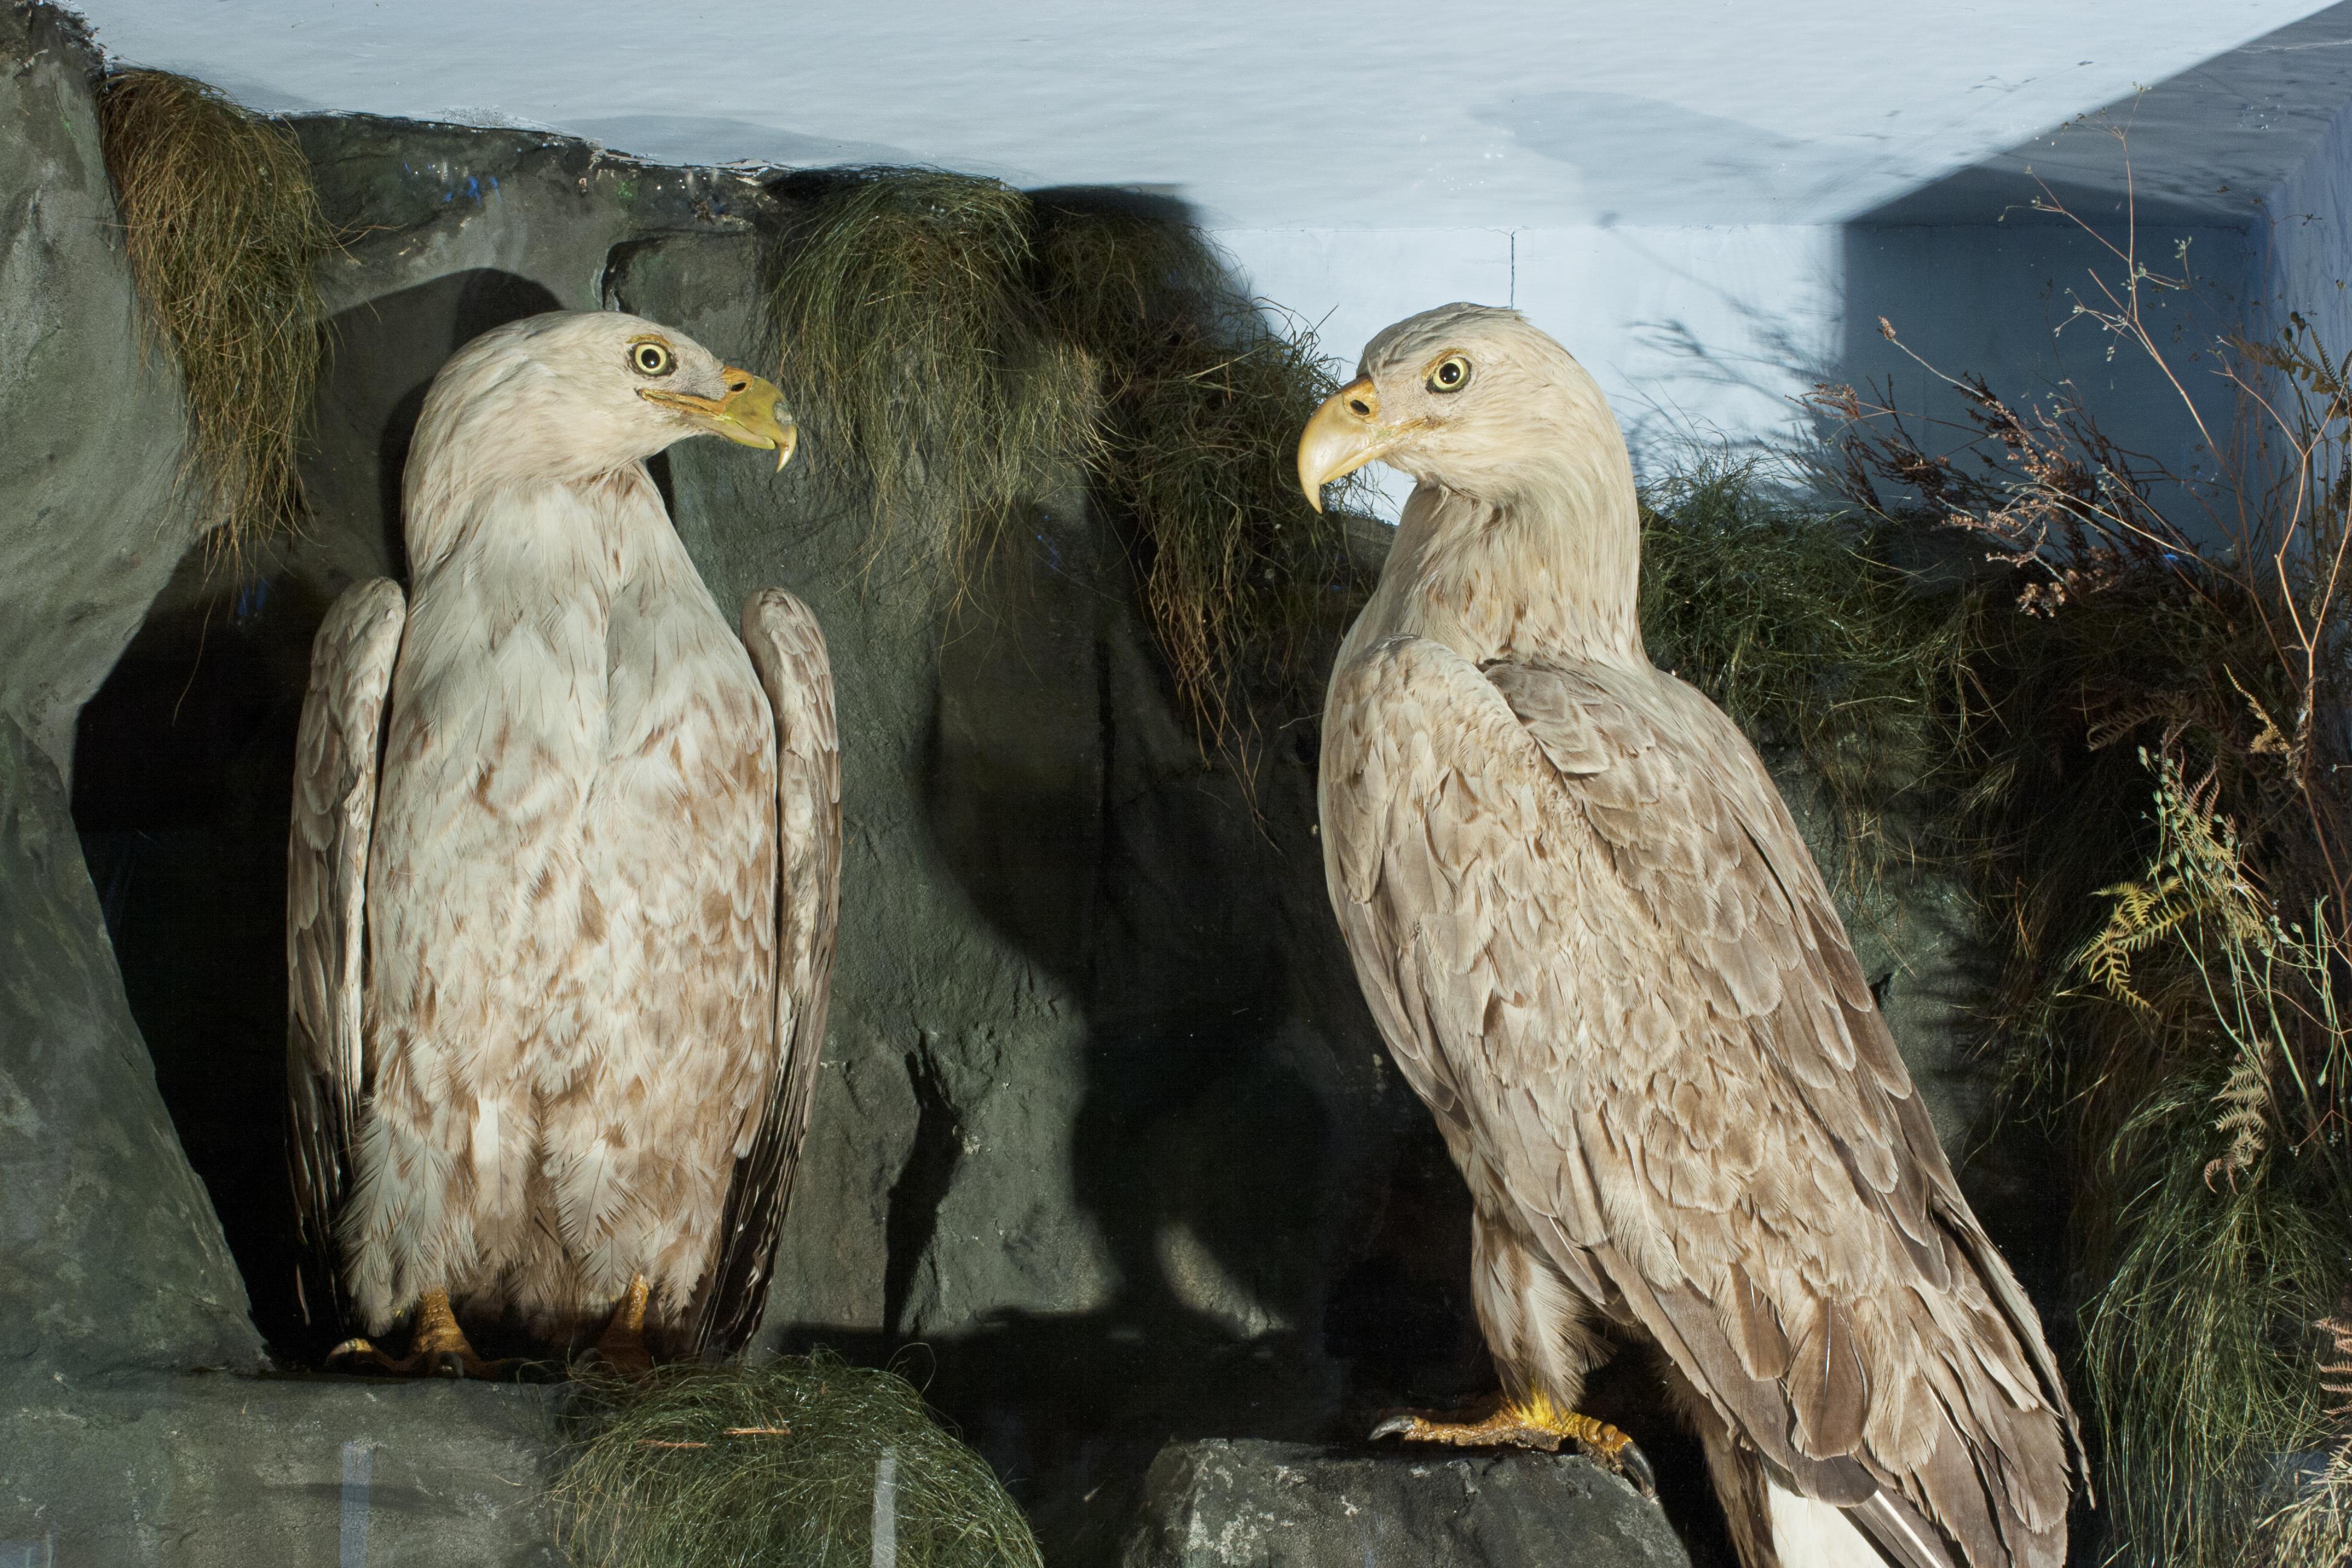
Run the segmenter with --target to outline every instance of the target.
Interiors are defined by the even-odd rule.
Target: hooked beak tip
[[[1379,404],[1369,378],[1360,377],[1327,398],[1302,431],[1297,452],[1297,473],[1303,493],[1318,514],[1324,510],[1321,489],[1388,453],[1401,433],[1378,423]]]

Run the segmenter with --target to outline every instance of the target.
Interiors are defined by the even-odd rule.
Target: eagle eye
[[[1470,383],[1472,366],[1466,356],[1457,353],[1447,355],[1432,369],[1426,380],[1427,390],[1439,394],[1449,394],[1460,391]]]
[[[667,376],[675,367],[675,358],[668,345],[656,339],[642,339],[632,344],[629,353],[631,365],[637,373],[649,377]]]

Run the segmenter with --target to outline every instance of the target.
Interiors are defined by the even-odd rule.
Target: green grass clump
[[[983,1458],[941,1427],[911,1384],[890,1372],[854,1367],[823,1352],[738,1367],[662,1366],[642,1381],[583,1384],[576,1417],[583,1436],[556,1489],[572,1561],[591,1568],[872,1568],[877,1526],[891,1531],[901,1568],[1040,1568],[1042,1560],[1028,1525]]]
[[[2108,1530],[2144,1561],[2218,1564],[2256,1561],[2322,1568],[2341,1563],[2343,1541],[2321,1554],[2326,1490],[2295,1500],[2277,1536],[2258,1548],[2296,1457],[2326,1451],[2338,1436],[2318,1367],[2321,1330],[2352,1280],[2344,1196],[2351,1191],[2335,1084],[2352,1069],[2352,1046],[2336,999],[2345,956],[2321,907],[2306,925],[2282,923],[2251,874],[2234,828],[2169,758],[2158,762],[2156,800],[2161,847],[2140,878],[2105,889],[2108,920],[2070,965],[2081,987],[2076,1013],[2101,1005],[2138,1029],[2162,1066],[2145,1072],[2135,1112],[2105,1146],[2122,1197],[2106,1281],[2086,1310],[2089,1388],[2108,1450]]]
[[[1297,489],[1291,456],[1299,428],[1335,385],[1308,331],[1277,329],[1230,284],[1223,263],[1191,225],[1145,205],[1072,197],[1040,201],[992,181],[922,170],[873,169],[832,175],[814,191],[773,277],[782,385],[810,427],[812,455],[845,497],[864,497],[878,553],[937,568],[960,600],[1013,529],[1075,477],[1129,546],[1146,613],[1179,696],[1205,742],[1244,743],[1255,726],[1248,689],[1270,672],[1286,702],[1297,703],[1303,655],[1354,602],[1339,519],[1317,514]]]
[[[128,70],[108,77],[98,98],[103,154],[115,187],[133,279],[182,372],[192,433],[189,487],[229,550],[296,519],[301,507],[296,446],[313,399],[321,357],[320,302],[312,269],[332,243],[306,158],[285,126],[250,114],[203,83],[159,70]]]
[[[2319,1338],[2310,1328],[2335,1308],[2347,1276],[2343,1225],[2326,1182],[2293,1165],[2248,1181],[2207,1183],[2206,1169],[2228,1143],[2212,1127],[2221,1082],[2182,1079],[2136,1123],[2130,1161],[2146,1185],[2126,1210],[2128,1240],[2086,1315],[2087,1394],[2112,1460],[2102,1468],[2105,1531],[2144,1562],[2213,1564],[2263,1562],[2303,1568],[2336,1568],[2345,1542],[2325,1556],[2246,1551],[2275,1509],[2294,1456],[2327,1451],[2336,1440],[2314,1369]]]
[[[1822,782],[1846,846],[1850,876],[1882,879],[1899,862],[1949,855],[1955,845],[1923,830],[1958,784],[1972,710],[1969,688],[1984,626],[1979,596],[1948,584],[1931,591],[1885,559],[1885,537],[1853,514],[1761,483],[1753,466],[1704,460],[1644,489],[1641,612],[1644,639],[1654,661],[1704,690],[1762,746],[1793,748]]]

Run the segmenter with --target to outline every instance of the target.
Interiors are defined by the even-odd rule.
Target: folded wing
[[[833,681],[822,629],[805,605],[783,590],[767,589],[750,596],[743,608],[740,631],[773,714],[778,752],[779,917],[776,1053],[761,1117],[737,1164],[722,1219],[717,1263],[700,1295],[696,1320],[697,1349],[722,1354],[739,1348],[757,1328],[765,1302],[769,1276],[811,1113],[824,1043],[837,923],[841,846],[840,768]]]
[[[369,1071],[362,1032],[365,887],[389,688],[406,618],[406,601],[396,583],[376,578],[355,586],[336,601],[314,638],[310,675],[298,734],[288,862],[289,1167],[301,1237],[329,1282],[339,1280],[333,1230],[351,1173],[351,1142]]]

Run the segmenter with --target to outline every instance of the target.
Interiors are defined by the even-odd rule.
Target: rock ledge
[[[1123,1568],[1532,1568],[1572,1561],[1581,1568],[1687,1568],[1688,1558],[1663,1513],[1622,1480],[1582,1457],[1483,1452],[1451,1454],[1214,1439],[1170,1444],[1150,1468],[1141,1520],[1127,1542]]]

